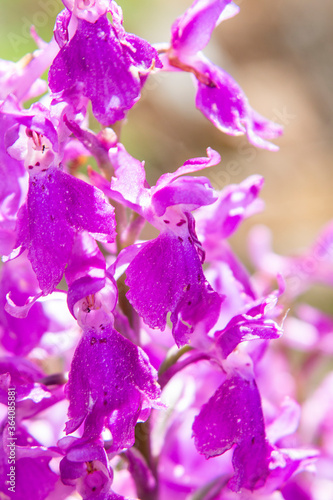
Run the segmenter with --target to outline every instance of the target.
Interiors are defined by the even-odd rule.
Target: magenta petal
[[[105,419],[113,437],[112,452],[132,445],[134,441],[134,428],[144,403],[151,407],[154,401],[159,397],[160,391],[156,381],[156,374],[143,351],[117,332],[109,325],[102,326],[98,329],[89,329],[85,331],[74,355],[67,385],[67,395],[70,401],[69,412],[69,420],[66,425],[66,432],[70,433],[77,429],[87,416],[85,435],[98,436],[102,430]]]
[[[189,9],[179,18],[175,22],[172,27],[172,36],[171,43],[173,48],[179,56],[186,55],[195,54],[203,49],[208,43],[212,33],[224,9],[230,2],[230,0],[212,0],[207,2],[206,0],[195,0]]]
[[[92,278],[104,278],[106,266],[105,259],[94,239],[88,234],[86,232],[76,235],[73,247],[73,253],[66,269],[66,280],[69,286],[71,286],[79,279],[88,276]]]
[[[139,97],[141,87],[139,77],[133,75],[130,68],[133,63],[128,53],[128,49],[125,51],[113,27],[105,15],[100,18],[93,24],[81,19],[74,37],[65,45],[61,49],[58,55],[54,60],[49,72],[49,84],[52,91],[56,93],[69,90],[76,87],[79,92],[91,100],[94,115],[102,124],[107,125],[124,118],[126,111],[131,108]]]
[[[20,230],[18,239],[16,246],[20,246],[24,249],[28,249],[28,257],[36,274],[40,287],[45,294],[51,293],[54,289],[56,285],[61,279],[72,246],[73,234],[67,226],[59,233],[59,226],[55,224],[55,231],[50,230],[49,221],[44,221],[47,212],[40,210],[40,204],[45,205],[49,211],[50,208],[43,198],[39,199],[39,194],[40,188],[40,181],[36,187],[36,183],[31,184],[28,195],[27,203],[20,209],[19,216],[19,226]],[[56,245],[56,252],[53,250]],[[45,191],[45,185],[42,185]]]
[[[59,13],[56,19],[54,30],[54,37],[60,48],[61,48],[68,43],[69,39],[68,26],[70,21],[71,15],[70,11],[67,9],[65,9]]]
[[[126,282],[130,289],[127,296],[133,306],[148,325],[153,328],[157,327],[164,330],[166,323],[167,313],[174,311],[179,301],[183,296],[188,286],[197,285],[204,281],[201,265],[196,249],[189,241],[177,236],[171,233],[161,233],[159,237],[145,245],[128,267]]]
[[[14,118],[16,123],[22,125],[28,129],[33,131],[42,136],[44,135],[50,141],[53,151],[58,152],[59,145],[59,141],[56,130],[50,118],[50,111],[42,104],[38,102],[32,104],[29,110],[21,110],[13,111],[9,113],[12,118]],[[14,131],[9,131],[6,137],[7,146],[12,146],[15,135],[15,128]],[[24,135],[24,139],[28,138]]]
[[[71,461],[65,456],[61,461],[59,467],[61,476],[61,480],[63,484],[68,485],[75,486],[77,479],[84,475],[85,469],[85,464],[82,462],[75,462]]]
[[[308,470],[309,472],[311,465],[313,468],[319,457],[319,451],[311,448],[282,448],[271,447],[272,452],[271,452],[269,476],[267,482],[267,490],[279,489],[284,490],[282,488],[290,478],[294,477],[299,473]],[[297,498],[297,500],[304,500],[304,496],[287,497],[283,496],[287,500],[293,500]]]
[[[247,134],[250,142],[256,146],[274,151],[279,148],[266,140],[280,136],[282,133],[282,127],[261,117],[259,121],[258,116],[249,105],[246,96],[242,90],[229,74],[206,59],[202,57],[196,61],[195,66],[200,73],[210,80],[210,85],[197,80],[197,85],[196,106],[217,128],[226,133],[232,135]]]
[[[201,409],[199,415],[195,418],[193,426],[193,433],[197,450],[208,458],[220,455],[236,445],[233,456],[233,464],[235,471],[235,476],[233,483],[236,490],[244,487],[252,490],[263,486],[268,473],[268,447],[266,442],[263,416],[259,392],[254,379],[245,379],[238,374],[234,373],[221,385],[210,399]]]
[[[217,339],[216,342],[216,347],[224,359],[237,347],[237,345],[241,342],[249,340],[262,339],[276,339],[280,337],[283,332],[282,328],[278,326],[276,322],[267,317],[266,308],[269,310],[272,306],[272,298],[268,297],[258,305],[249,309],[246,313],[235,316],[222,331],[216,332]]]
[[[214,326],[219,316],[220,308],[224,298],[214,291],[207,282],[197,285],[193,285],[188,288],[172,313],[170,318],[173,324],[172,332],[178,347],[188,343],[191,335],[198,326],[205,335]]]
[[[209,148],[207,150],[207,157],[194,158],[187,161],[179,168],[175,172],[163,174],[158,180],[149,193],[145,174],[144,163],[132,157],[125,149],[123,145],[119,143],[117,147],[109,149],[109,156],[112,164],[115,170],[115,177],[112,178],[109,195],[138,212],[142,213],[142,206],[148,207],[149,201],[149,196],[151,196],[151,204],[156,212],[157,216],[161,216],[169,205],[185,204],[193,208],[187,208],[188,212],[200,206],[210,204],[216,199],[208,179],[204,177],[195,178],[191,177],[186,177],[178,178],[185,174],[204,169],[217,164],[220,160],[220,155],[215,151]]]
[[[247,104],[246,97],[231,76],[224,71],[208,61],[197,63],[197,68],[202,74],[206,74],[211,79],[212,85],[207,85],[198,81],[197,83],[198,89],[196,99],[196,105],[211,122],[217,127],[223,131],[230,134],[245,133],[245,128],[242,122],[246,115],[247,109]]]
[[[157,216],[161,216],[166,212],[167,207],[175,205],[186,205],[186,210],[191,211],[202,206],[211,204],[215,202],[217,198],[212,188],[209,180],[205,177],[192,177],[188,176],[177,179],[171,183],[155,191],[152,197],[152,205]]]
[[[123,47],[124,51],[128,51],[129,56],[133,60],[134,64],[139,70],[144,72],[155,67],[160,69],[163,65],[159,59],[158,54],[155,48],[150,45],[147,41],[135,35],[131,34],[125,34],[125,43],[123,43]]]
[[[269,140],[273,139],[281,135],[283,130],[281,125],[275,123],[267,119],[251,108],[250,113],[250,122],[253,123],[253,133],[249,128],[247,133],[251,134],[254,133],[263,138]]]
[[[67,454],[68,459],[74,462],[86,462],[92,460],[97,460],[101,462],[106,468],[108,465],[108,460],[106,455],[105,450],[100,442],[92,442],[86,441],[82,439],[77,439],[79,440],[75,441],[73,446],[68,449]]]
[[[177,178],[188,173],[192,173],[213,166],[217,165],[221,160],[220,154],[211,148],[207,148],[207,157],[198,157],[187,160],[185,163],[174,172],[166,173],[162,175],[156,182],[155,191],[163,187],[168,185]]]
[[[21,209],[19,213],[19,222],[20,232],[17,246],[21,245],[28,250],[28,257],[36,274],[41,288],[44,294],[50,293],[61,279],[72,250],[73,240],[76,231],[87,230],[100,240],[113,241],[115,233],[114,208],[108,205],[100,191],[86,183],[61,171],[54,168],[31,179],[27,202]]]
[[[67,450],[66,456],[61,460],[60,467],[61,479],[64,484],[75,486],[84,499],[99,498],[99,494],[104,495],[109,492],[112,481],[112,471],[109,466],[107,456],[101,440],[88,441],[83,438],[77,439],[70,444]],[[61,439],[59,446],[63,445]],[[80,478],[82,478],[80,482],[76,481]],[[86,467],[89,461],[89,468]]]

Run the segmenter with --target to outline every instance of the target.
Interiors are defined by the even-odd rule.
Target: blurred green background
[[[140,102],[129,112],[127,124],[123,128],[121,140],[133,156],[146,161],[149,182],[153,184],[162,172],[174,170],[190,157],[203,156],[209,145],[222,155],[222,163],[206,172],[215,188],[220,189],[231,183],[237,183],[252,174],[262,174],[266,179],[262,197],[266,203],[266,210],[247,221],[232,240],[237,252],[247,264],[246,235],[252,224],[265,223],[273,230],[275,250],[279,252],[291,253],[311,244],[321,228],[333,217],[332,187],[333,183],[333,6],[332,0],[302,0],[238,0],[241,14],[217,27],[205,54],[229,72],[244,89],[253,108],[267,117],[284,125],[284,136],[274,142],[280,146],[280,152],[272,153],[257,149],[249,145],[245,137],[230,137],[221,133],[196,110],[194,104],[194,88],[189,74],[158,74],[148,80]],[[56,13],[63,7],[59,0],[1,0],[0,35],[0,58],[17,60],[36,47],[29,37],[29,25],[34,24],[39,34],[46,40],[50,40]],[[123,10],[126,31],[135,33],[153,43],[169,41],[170,25],[191,4],[190,0],[130,0],[119,2]],[[324,309],[329,309],[332,296],[320,286],[311,300],[316,306],[325,301]]]

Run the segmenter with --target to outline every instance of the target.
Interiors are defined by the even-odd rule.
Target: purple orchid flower
[[[162,66],[155,49],[146,41],[134,35],[126,33],[122,25],[122,17],[118,7],[113,1],[110,6],[102,5],[101,10],[97,9],[92,18],[83,14],[77,20],[77,27],[75,33],[70,37],[67,31],[72,20],[66,14],[62,14],[56,25],[55,37],[61,48],[59,53],[53,62],[49,72],[49,85],[52,92],[57,95],[57,99],[65,99],[70,90],[91,99],[93,112],[97,119],[104,125],[108,125],[124,118],[125,114],[135,103],[139,99],[142,83],[140,75],[147,75],[155,67],[159,68]],[[114,14],[114,21],[112,25],[106,15],[106,9]],[[76,17],[83,10],[73,9],[72,18]],[[94,12],[89,8],[90,13]]]
[[[195,223],[191,212],[201,206],[211,204],[216,198],[208,179],[204,177],[183,177],[184,174],[202,169],[218,163],[220,157],[215,151],[208,149],[208,158],[195,158],[187,161],[176,172],[162,175],[154,187],[149,188],[145,176],[143,164],[129,155],[120,143],[116,148],[111,148],[109,154],[115,173],[110,189],[104,179],[94,173],[93,179],[109,196],[133,209],[158,229],[161,233],[157,238],[134,249],[130,247],[122,252],[119,257],[119,263],[126,259],[126,254],[130,263],[126,271],[126,284],[131,288],[126,296],[148,326],[165,330],[167,313],[171,311],[171,320],[173,324],[173,334],[178,346],[186,344],[196,327],[206,333],[216,322],[220,305],[223,299],[208,285],[202,270],[202,264],[204,260],[204,251],[195,231]],[[197,305],[202,302],[207,307],[198,309]]]
[[[197,90],[196,99],[196,106],[217,128],[226,133],[232,135],[246,134],[250,142],[256,146],[274,151],[279,149],[269,141],[281,135],[282,131],[281,127],[263,117],[251,108],[245,95],[240,87],[227,72],[215,65],[203,55],[202,51],[208,43],[215,27],[222,21],[238,13],[239,8],[230,0],[195,0],[190,8],[179,18],[174,23],[171,30],[171,42],[168,48],[161,48],[161,59],[166,70],[179,70],[192,73]]]
[[[108,205],[101,193],[95,188],[78,179],[67,174],[59,168],[49,168],[47,172],[31,177],[27,201],[20,211],[19,216],[19,235],[15,246],[28,250],[28,256],[38,279],[41,288],[44,294],[49,294],[60,280],[71,253],[74,237],[78,231],[86,230],[99,239],[112,241],[114,237],[114,218],[112,206]]]
[[[86,329],[74,355],[67,387],[67,396],[70,401],[69,412],[69,420],[66,425],[66,434],[70,433],[77,429],[85,419],[85,436],[98,436],[106,424],[112,435],[112,444],[110,450],[116,452],[124,448],[132,446],[134,442],[134,427],[139,419],[144,420],[148,417],[151,407],[156,404],[160,394],[159,388],[156,382],[156,374],[143,351],[113,329],[110,323]]]
[[[244,314],[240,314],[234,317],[222,331],[215,332],[217,353],[226,359],[230,353],[235,349],[240,342],[258,339],[277,339],[282,335],[283,331],[281,327],[270,317],[269,312],[275,307],[277,300],[276,295],[272,295],[256,304],[252,304]]]
[[[18,124],[7,133],[8,151],[15,154],[15,144],[22,144],[16,152],[19,158],[26,151],[25,161],[29,174],[29,189],[26,202],[20,209],[18,216],[18,236],[15,244],[16,252],[12,253],[11,257],[24,250],[28,250],[28,257],[37,276],[41,290],[45,295],[53,291],[63,274],[66,265],[70,257],[75,235],[79,232],[85,230],[91,233],[98,239],[106,241],[113,241],[115,237],[114,209],[106,201],[102,193],[94,187],[66,173],[60,163],[63,153],[63,144],[58,142],[58,135],[47,111],[41,106],[36,106],[29,112],[15,113]]]
[[[205,360],[182,365],[181,371],[176,371],[163,388],[162,398],[173,411],[161,412],[152,419],[152,434],[154,438],[154,448],[158,457],[158,474],[159,496],[162,500],[173,498],[177,500],[182,500],[186,498],[201,498],[200,493],[208,494],[210,490],[209,486],[216,482],[221,485],[229,481],[233,474],[233,469],[231,461],[231,452],[206,460],[202,454],[196,449],[192,435],[192,428],[193,420],[207,400],[208,396],[215,392],[225,377],[215,362],[211,363]],[[172,365],[171,370],[178,365]],[[192,355],[188,353],[188,359]]]
[[[251,368],[251,364],[248,360],[245,364],[237,359],[237,354],[228,359],[228,370],[226,379],[211,398],[202,408],[193,425],[193,433],[197,450],[207,458],[220,455],[235,445],[233,456],[233,464],[235,471],[235,476],[232,481],[232,489],[238,490],[243,487],[252,490],[262,487],[268,475],[269,450],[265,435],[265,429],[260,396]]]
[[[134,427],[138,419],[145,420],[149,415],[151,407],[158,405],[157,400],[160,394],[155,371],[143,351],[115,330],[113,312],[116,306],[118,296],[115,282],[105,270],[105,260],[93,239],[87,233],[77,237],[74,247],[76,255],[70,260],[66,273],[66,278],[69,285],[68,300],[69,308],[83,330],[83,336],[75,352],[71,366],[66,393],[70,401],[69,412],[69,420],[66,425],[66,434],[74,432],[85,419],[84,437],[97,437],[102,431],[105,424],[112,433],[112,444],[109,451],[116,451],[131,446],[134,442]]]
[[[113,476],[101,438],[93,441],[89,441],[85,439],[72,437],[65,437],[60,440],[58,444],[61,450],[66,452],[66,456],[62,460],[60,464],[60,471],[62,482],[67,485],[75,486],[83,499],[88,500],[94,498],[105,498],[110,489]]]

